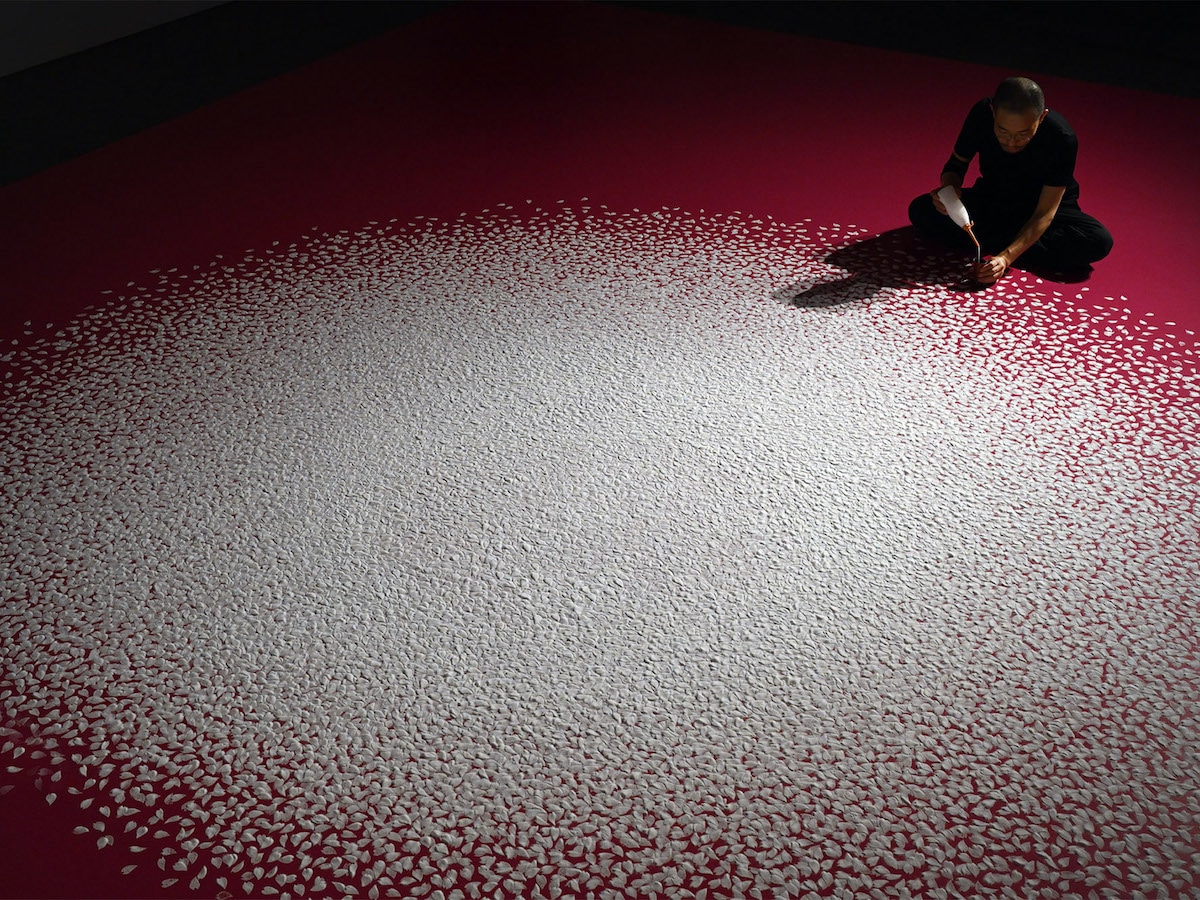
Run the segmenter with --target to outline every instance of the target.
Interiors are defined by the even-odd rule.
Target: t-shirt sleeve
[[[1049,158],[1044,182],[1046,186],[1057,187],[1066,187],[1072,184],[1078,148],[1078,141],[1074,133],[1064,133],[1057,136],[1052,153]]]
[[[985,99],[974,105],[967,115],[954,146],[954,153],[969,161],[981,150],[983,137],[990,133],[991,123],[988,101]]]

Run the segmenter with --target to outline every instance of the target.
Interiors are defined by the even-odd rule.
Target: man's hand
[[[972,267],[972,277],[981,284],[988,285],[996,283],[1005,273],[1009,267],[1009,262],[1002,253],[992,257],[986,258],[983,262]]]

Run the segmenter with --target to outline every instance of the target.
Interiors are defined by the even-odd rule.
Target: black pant
[[[1041,238],[1026,250],[1015,264],[1022,268],[1035,268],[1051,271],[1067,271],[1081,269],[1105,257],[1113,246],[1113,237],[1099,221],[1073,206],[1060,206],[1053,221]],[[1028,215],[1005,210],[991,203],[974,188],[964,188],[963,201],[975,223],[973,230],[981,245],[984,255],[995,255],[1009,244],[1028,220]],[[912,201],[909,208],[909,219],[919,232],[946,244],[973,254],[974,245],[967,233],[947,216],[938,212],[929,194],[923,194]]]

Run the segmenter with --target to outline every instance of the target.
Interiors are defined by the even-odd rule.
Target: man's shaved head
[[[992,99],[993,109],[1004,110],[1015,114],[1040,116],[1046,108],[1043,90],[1034,80],[1024,77],[1010,77],[1001,82],[997,88]]]

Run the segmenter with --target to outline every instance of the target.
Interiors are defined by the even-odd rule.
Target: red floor
[[[0,191],[0,244],[5,296],[0,335],[19,337],[23,322],[60,319],[155,268],[202,264],[308,231],[357,227],[368,220],[418,215],[452,216],[502,201],[547,204],[586,197],[615,209],[672,206],[857,224],[876,232],[904,225],[909,198],[933,185],[968,104],[989,92],[1004,71],[604,6],[479,4],[456,8]],[[1120,305],[1200,331],[1200,301],[1190,269],[1200,234],[1200,177],[1192,159],[1200,122],[1200,102],[1043,77],[1050,104],[1066,114],[1081,138],[1082,206],[1111,226],[1117,246],[1086,284],[1088,301],[1127,297]]]
[[[9,348],[158,270],[206,264],[315,230],[326,232],[415,215],[452,217],[501,202],[547,205],[584,198],[620,211],[665,206],[860,225],[873,234],[905,225],[908,199],[934,185],[966,109],[1009,72],[605,6],[577,4],[466,4],[0,191],[0,337]],[[1064,304],[1112,306],[1165,323],[1180,336],[1200,331],[1200,297],[1192,272],[1200,243],[1200,176],[1194,161],[1200,102],[1043,77],[1050,104],[1064,113],[1081,138],[1082,205],[1115,233],[1116,249],[1085,284],[1059,287]],[[157,872],[123,878],[91,841],[71,834],[72,821],[44,804],[26,781],[0,801],[0,894],[7,896],[188,896],[186,884],[162,891]]]

